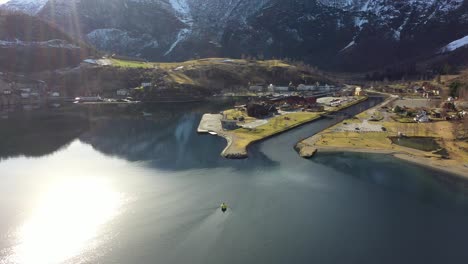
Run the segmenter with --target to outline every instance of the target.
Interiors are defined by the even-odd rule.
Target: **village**
[[[198,133],[207,133],[223,137],[229,142],[222,154],[224,157],[237,159],[248,157],[247,147],[251,144],[310,122],[351,106],[368,99],[361,87],[352,87],[338,88],[326,85],[324,90],[319,85],[307,86],[302,84],[295,88],[291,85],[278,89],[275,85],[271,84],[267,86],[256,86],[255,90],[261,94],[250,98],[247,104],[235,106],[235,108],[226,110],[216,114],[205,114],[202,119],[198,128]]]
[[[345,151],[371,153],[380,153],[389,154],[401,159],[442,170],[458,175],[468,175],[468,126],[468,102],[465,91],[461,90],[456,92],[443,88],[435,87],[426,81],[406,88],[381,87],[369,89],[368,92],[382,93],[388,96],[383,103],[351,118],[345,120],[332,127],[298,143],[295,148],[303,158],[310,158],[321,152],[341,152]]]
[[[59,107],[65,103],[102,103],[121,102],[119,103],[131,102],[129,95],[130,89],[119,89],[115,91],[115,95],[110,98],[106,99],[98,95],[77,96],[77,97],[68,95],[63,91],[65,87],[57,86],[49,86],[45,81],[31,78],[21,75],[0,72],[0,110],[12,110],[16,109],[31,110],[40,108],[44,106]]]

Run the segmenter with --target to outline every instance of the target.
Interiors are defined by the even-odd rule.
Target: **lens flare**
[[[50,188],[39,200],[31,216],[18,231],[18,243],[14,248],[10,259],[11,263],[40,264],[46,264],[61,263],[72,258],[78,257],[83,252],[90,250],[97,242],[92,240],[97,236],[103,226],[115,217],[122,203],[122,195],[114,190],[108,182],[94,179],[79,179],[60,183]]]

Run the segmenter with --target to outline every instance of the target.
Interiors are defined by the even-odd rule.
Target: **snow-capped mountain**
[[[10,0],[6,2],[0,7],[2,8],[14,11],[20,11],[33,15],[37,14],[44,6],[47,2],[49,0]]]
[[[287,57],[305,60],[322,66],[352,68],[359,66],[371,68],[395,62],[409,57],[435,53],[446,45],[468,34],[468,0],[247,0],[48,0],[38,12],[39,16],[56,24],[67,32],[85,39],[100,49],[155,60],[178,60],[208,56],[229,56],[238,57],[245,55],[268,57]],[[42,3],[46,0],[10,0],[18,2],[32,2]]]

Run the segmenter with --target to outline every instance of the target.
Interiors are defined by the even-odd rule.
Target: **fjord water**
[[[332,119],[323,119],[255,145],[250,150],[250,158],[246,160],[224,160],[219,155],[225,144],[223,139],[207,135],[198,135],[195,131],[202,113],[207,111],[216,112],[234,102],[148,107],[143,110],[154,113],[152,117],[141,118],[141,109],[105,107],[86,108],[77,114],[64,114],[65,110],[56,110],[40,114],[23,113],[11,114],[9,120],[1,121],[3,142],[0,149],[0,263],[33,263],[37,264],[72,263],[369,263],[466,263],[468,236],[468,201],[462,182],[451,182],[449,175],[406,163],[385,155],[339,153],[319,155],[311,160],[302,160],[292,148],[296,142],[380,101],[374,98],[344,112]],[[220,202],[227,202],[229,210],[223,214],[219,209]]]

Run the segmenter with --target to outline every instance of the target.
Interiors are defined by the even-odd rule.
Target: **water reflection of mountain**
[[[164,169],[175,170],[182,169],[218,167],[222,166],[242,168],[254,163],[250,161],[228,161],[219,156],[226,143],[224,139],[205,135],[200,135],[196,133],[201,114],[189,113],[172,114],[172,118],[158,119],[152,116],[150,120],[139,118],[128,119],[114,118],[103,120],[97,123],[93,123],[89,131],[81,136],[81,140],[93,146],[97,150],[105,154],[116,156],[132,161],[146,161],[153,166]],[[272,163],[263,156],[259,156],[254,160],[263,160],[266,165]]]
[[[88,120],[79,115],[64,115],[52,113],[40,114],[23,115],[0,121],[0,158],[8,158],[23,155],[29,157],[38,157],[50,154],[65,146],[74,140],[84,131],[88,128]]]
[[[120,157],[132,161],[146,161],[158,168],[175,170],[180,169],[222,167],[235,167],[240,169],[264,164],[268,166],[274,163],[260,153],[248,160],[240,161],[231,161],[223,159],[220,154],[226,143],[224,139],[207,135],[198,135],[196,130],[202,114],[206,112],[217,112],[235,104],[233,100],[225,101],[220,100],[208,103],[184,104],[148,105],[138,106],[127,111],[134,115],[115,115],[105,114],[101,111],[95,111],[90,116],[91,123],[89,131],[80,137],[82,141],[91,145],[97,150],[105,154]],[[152,114],[148,117],[141,117],[141,111]]]

